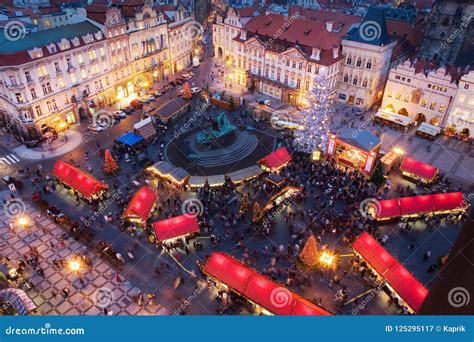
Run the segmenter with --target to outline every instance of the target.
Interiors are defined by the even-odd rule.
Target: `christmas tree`
[[[250,202],[249,195],[246,193],[245,192],[241,199],[240,206],[240,210],[239,210],[241,214],[245,213],[249,208],[250,206]]]
[[[294,145],[299,152],[311,153],[317,149],[322,150],[326,143],[329,131],[329,127],[331,119],[333,113],[331,95],[328,81],[325,75],[320,75],[317,76],[312,88],[307,95],[308,106],[303,111],[303,124],[304,128],[295,132],[295,136]]]
[[[313,266],[317,264],[318,260],[318,250],[317,243],[315,238],[312,234],[307,241],[301,253],[300,254],[300,258],[305,265],[309,266]]]
[[[255,202],[254,204],[253,211],[252,222],[256,223],[257,222],[261,219],[263,215],[263,211],[260,206],[259,203]]]
[[[105,149],[104,167],[103,169],[105,174],[107,175],[111,175],[116,173],[119,169],[119,167],[117,163],[113,157],[108,149],[106,151]]]
[[[187,81],[184,85],[183,90],[183,96],[182,94],[183,99],[191,99],[192,97],[192,95],[189,84]]]

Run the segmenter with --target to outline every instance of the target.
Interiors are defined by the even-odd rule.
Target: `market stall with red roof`
[[[408,157],[405,157],[400,166],[400,171],[401,169],[403,175],[416,180],[419,180],[424,183],[430,183],[435,180],[438,173],[438,168],[435,167],[429,164],[424,163]]]
[[[283,315],[332,315],[331,313],[303,298],[291,291],[224,253],[218,252],[213,252],[207,261],[203,268],[203,273],[212,278],[229,289],[248,299],[251,302],[264,314]]]
[[[100,199],[108,189],[108,185],[98,180],[91,175],[68,163],[61,161],[57,161],[53,169],[52,174],[55,177],[63,184],[69,187],[75,191],[75,193],[89,201]]]
[[[367,232],[364,232],[357,237],[352,246],[356,255],[365,261],[373,272],[382,280],[386,283],[387,287],[392,291],[391,296],[399,299],[399,303],[405,306],[409,312],[416,313],[420,308],[428,294],[428,290],[395,258]]]
[[[155,205],[158,195],[151,189],[145,186],[137,191],[132,198],[130,202],[123,215],[123,218],[133,222],[139,223],[145,225]]]
[[[194,215],[185,214],[183,215],[152,223],[157,243],[158,242],[166,242],[188,236],[192,234],[199,233],[199,224],[197,219]]]
[[[258,162],[263,170],[267,172],[277,172],[288,164],[292,160],[292,156],[290,155],[288,151],[285,147],[281,147],[275,151],[265,157]]]
[[[452,193],[423,195],[397,198],[393,199],[374,201],[369,208],[369,213],[373,215],[378,221],[387,220],[394,218],[405,217],[417,217],[421,215],[435,215],[455,213],[463,213],[469,208],[469,204],[465,201],[461,192],[454,192]]]

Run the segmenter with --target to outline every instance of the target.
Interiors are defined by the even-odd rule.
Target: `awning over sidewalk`
[[[386,281],[390,286],[411,309],[416,312],[421,306],[424,300],[428,294],[428,290],[397,260],[389,253],[367,232],[364,232],[357,237],[352,246],[355,251],[376,271],[378,275]]]
[[[190,234],[199,232],[199,224],[195,216],[189,215],[183,215],[164,220],[155,222],[153,224],[156,240],[162,242],[171,239],[182,237]]]
[[[409,117],[394,113],[383,109],[379,109],[379,111],[375,114],[375,118],[376,118],[388,121],[404,127],[406,127],[411,123],[411,119]]]
[[[288,162],[292,160],[292,158],[288,151],[285,147],[282,147],[277,150],[273,152],[259,161],[259,164],[270,171],[271,172],[276,171],[285,166]]]
[[[92,199],[102,191],[108,189],[108,185],[98,180],[91,175],[75,167],[68,163],[61,161],[57,161],[53,169],[52,175],[59,179],[63,183],[69,186],[80,193],[83,196],[88,199]]]
[[[398,217],[427,214],[434,214],[456,212],[461,212],[466,210],[469,206],[464,199],[461,192],[452,192],[454,193],[423,195],[399,198],[393,199],[377,201],[373,206],[375,213],[376,220],[383,220]]]
[[[332,315],[331,313],[297,295],[291,291],[259,273],[224,253],[217,252],[213,252],[207,262],[204,269],[204,273],[224,284],[234,291],[240,294],[269,312],[276,315]]]
[[[133,197],[123,215],[124,218],[133,219],[137,219],[144,223],[145,223],[149,216],[154,206],[158,196],[153,190],[145,186],[144,186],[135,193]]]
[[[409,176],[415,176],[416,178],[420,178],[425,181],[428,182],[433,181],[439,169],[429,164],[424,163],[408,157],[405,157],[400,167],[401,171]]]
[[[423,133],[431,136],[435,137],[441,133],[441,128],[438,126],[433,125],[426,123],[421,123],[421,124],[417,130],[417,132]]]

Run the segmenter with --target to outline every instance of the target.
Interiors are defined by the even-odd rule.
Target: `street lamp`
[[[330,251],[324,251],[320,254],[319,261],[320,263],[323,267],[330,268],[334,267],[335,261],[335,255]]]
[[[24,229],[25,229],[29,237],[31,237],[29,229],[29,225],[30,221],[28,217],[26,216],[22,216],[18,218],[18,224]]]
[[[399,156],[403,155],[404,153],[405,155],[405,151],[400,147],[397,146],[393,148],[392,151]]]

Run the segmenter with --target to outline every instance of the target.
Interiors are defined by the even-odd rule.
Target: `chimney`
[[[326,24],[326,29],[328,32],[332,32],[333,28],[333,23],[332,21],[328,21],[324,24]]]
[[[312,54],[310,58],[314,60],[318,61],[320,60],[320,56],[321,50],[317,48],[314,48],[313,46],[312,50]]]

